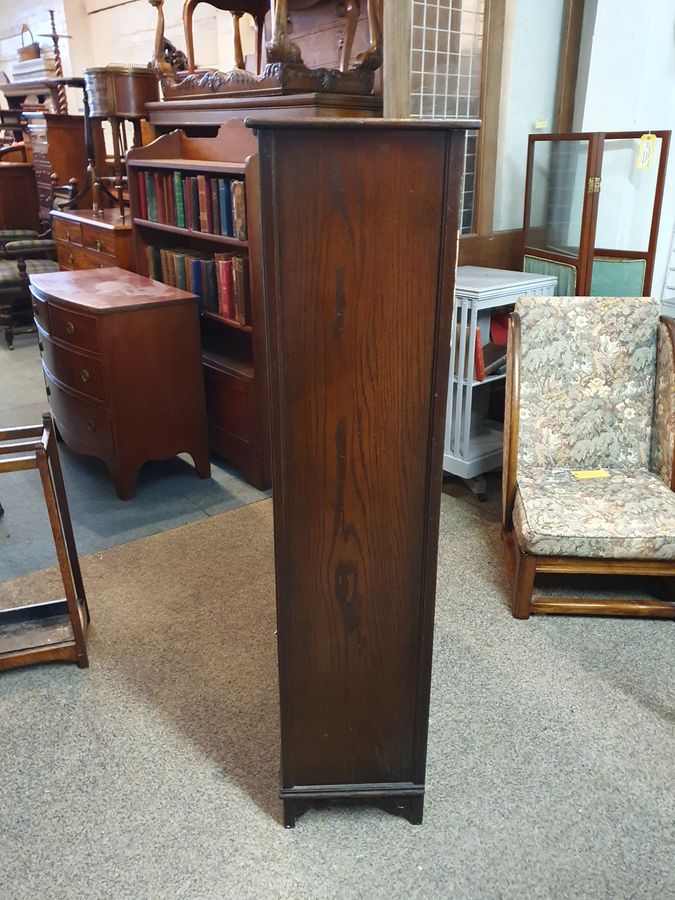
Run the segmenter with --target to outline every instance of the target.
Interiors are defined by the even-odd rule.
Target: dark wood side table
[[[426,757],[445,408],[448,380],[451,314],[459,223],[459,201],[466,133],[477,121],[255,120],[246,123],[258,130],[264,266],[264,301],[269,357],[282,748],[282,796],[288,828],[308,803],[323,799],[376,799],[406,809],[413,824],[422,820]]]
[[[145,461],[167,459],[184,452],[192,456],[198,476],[210,478],[210,468],[196,296],[118,268],[103,268],[31,276],[31,289],[47,392],[54,420],[65,443],[75,451],[103,459],[111,473],[118,496],[125,500],[134,496],[139,468]]]

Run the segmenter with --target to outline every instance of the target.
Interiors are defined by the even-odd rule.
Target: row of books
[[[201,310],[211,312],[244,326],[252,324],[251,318],[248,257],[229,252],[210,254],[187,248],[165,248],[153,245],[146,245],[148,273],[152,279],[180,288],[198,296]]]
[[[148,221],[170,225],[200,232],[232,237],[241,240],[247,240],[247,228],[244,181],[224,176],[192,175],[173,170],[144,170],[137,173],[137,183],[139,199],[139,216]]]

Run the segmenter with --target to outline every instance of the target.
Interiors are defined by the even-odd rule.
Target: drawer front
[[[33,163],[38,183],[43,183],[50,184],[51,178],[51,166],[48,159],[42,160],[34,158]]]
[[[115,256],[115,244],[114,233],[106,229],[100,229],[90,225],[82,225],[82,242],[83,246],[96,253],[103,253],[113,257]]]
[[[44,372],[50,406],[57,424],[67,443],[77,450],[95,455],[109,456],[113,451],[113,440],[111,418],[106,408],[76,397],[57,383],[50,372],[45,368]]]
[[[77,247],[73,245],[57,242],[57,251],[58,261],[61,268],[69,270],[80,269],[87,269],[108,267],[116,265],[115,258],[103,253],[98,252]]]
[[[62,241],[66,243],[81,246],[82,242],[82,230],[80,224],[55,217],[52,217],[52,227],[54,239],[58,241]]]
[[[48,304],[32,294],[32,304],[35,320],[39,327],[47,333],[51,332],[49,313],[49,308]]]
[[[102,364],[101,360],[86,356],[72,349],[66,349],[55,344],[46,333],[39,331],[40,349],[46,367],[60,382],[78,392],[94,399],[105,400],[106,396]]]
[[[208,423],[233,434],[249,443],[253,438],[254,422],[253,381],[233,375],[205,363],[203,368],[205,387]]]
[[[77,348],[98,352],[99,347],[98,332],[98,323],[96,317],[88,316],[50,304],[49,317],[53,336]]]

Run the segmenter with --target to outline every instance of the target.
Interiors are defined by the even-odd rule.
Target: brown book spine
[[[233,224],[234,236],[238,239],[243,241],[247,240],[247,221],[246,214],[245,185],[243,181],[239,180],[232,180],[231,185]]]
[[[201,231],[206,232],[210,231],[209,225],[210,197],[210,192],[205,175],[197,175],[199,211],[199,226]]]

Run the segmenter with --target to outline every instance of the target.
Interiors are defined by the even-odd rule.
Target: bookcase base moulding
[[[270,391],[281,728],[282,785],[285,825],[290,828],[307,805],[323,800],[369,801],[404,810],[413,824],[422,820],[428,723],[445,403],[448,380],[451,308],[459,222],[458,209],[466,131],[479,125],[474,121],[255,119],[246,122],[258,132],[264,263],[264,305]]]

